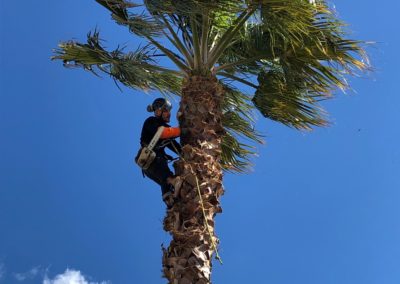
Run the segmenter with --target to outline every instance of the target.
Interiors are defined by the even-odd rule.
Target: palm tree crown
[[[99,71],[106,73],[126,86],[143,90],[156,90],[166,95],[179,95],[183,80],[192,75],[216,76],[224,88],[223,117],[224,128],[222,164],[226,170],[243,171],[249,164],[249,156],[253,153],[253,148],[242,141],[240,136],[262,143],[261,135],[254,129],[253,108],[258,109],[263,116],[297,129],[309,129],[313,126],[323,126],[327,124],[326,115],[318,102],[332,96],[332,91],[338,88],[343,89],[347,87],[344,75],[368,68],[365,54],[361,46],[363,42],[347,39],[343,23],[337,19],[324,0],[192,0],[145,0],[140,4],[125,0],[95,0],[110,11],[113,19],[120,25],[126,26],[130,32],[143,39],[146,44],[134,51],[124,52],[120,47],[110,52],[104,49],[97,31],[88,34],[87,44],[70,41],[61,43],[53,58],[63,60],[66,66],[78,66],[95,73]],[[176,66],[176,71],[159,65],[158,59],[160,55],[168,57]],[[254,94],[244,94],[236,83],[247,85],[254,89]],[[161,43],[160,38],[170,42],[170,48]]]

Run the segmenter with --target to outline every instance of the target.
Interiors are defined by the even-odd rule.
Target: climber
[[[156,156],[147,169],[142,168],[143,174],[151,179],[161,186],[162,196],[163,200],[169,208],[171,207],[173,202],[173,189],[172,182],[174,175],[168,165],[168,161],[174,158],[164,152],[166,147],[178,155],[181,150],[181,145],[174,139],[180,136],[180,127],[172,127],[169,125],[172,105],[169,101],[163,98],[157,98],[147,108],[147,112],[153,112],[154,116],[148,117],[144,122],[141,134],[140,143],[142,148],[148,145],[156,134],[159,127],[163,126],[164,128],[161,133],[160,137],[153,150],[155,152]],[[140,151],[135,159],[137,161]]]

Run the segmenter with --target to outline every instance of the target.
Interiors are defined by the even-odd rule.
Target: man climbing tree
[[[165,146],[178,155],[182,146],[174,139],[180,136],[180,129],[177,127],[171,127],[168,124],[170,120],[172,106],[170,102],[163,98],[156,98],[152,104],[147,107],[148,112],[154,112],[154,116],[147,118],[144,123],[141,133],[140,143],[142,148],[148,146],[157,133],[160,128],[161,132],[159,134],[158,140],[154,147],[155,157],[148,167],[142,169],[144,174],[145,175],[160,185],[161,187],[163,201],[170,207],[172,206],[173,200],[172,192],[173,193],[172,179],[174,175],[168,166],[168,161],[174,159],[165,153]],[[141,151],[140,151],[135,159],[137,162]]]
[[[169,248],[163,250],[163,271],[170,284],[211,283],[212,255],[218,256],[217,246],[218,240],[214,231],[214,216],[222,211],[219,200],[224,191],[222,184],[223,170],[241,172],[249,166],[249,155],[254,153],[253,148],[242,142],[241,137],[248,138],[253,141],[262,142],[259,133],[254,129],[253,110],[256,109],[265,117],[299,130],[311,130],[313,126],[327,126],[326,114],[319,105],[319,101],[332,97],[333,90],[347,88],[345,75],[369,68],[361,41],[348,39],[342,23],[324,0],[146,0],[136,3],[126,0],[95,0],[111,13],[112,19],[146,42],[135,51],[125,53],[121,48],[109,52],[103,47],[97,31],[89,33],[87,43],[79,43],[72,41],[61,43],[54,58],[63,60],[66,66],[77,66],[93,72],[100,71],[106,73],[126,86],[143,90],[154,90],[171,95],[176,95],[180,98],[179,125],[181,132],[180,140],[182,147],[180,159],[174,164],[177,177],[173,183],[179,197],[168,211],[164,223],[164,229],[170,233],[172,238]],[[161,66],[160,56],[168,58],[176,67]]]

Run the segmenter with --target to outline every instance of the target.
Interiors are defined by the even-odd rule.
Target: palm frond
[[[255,147],[240,142],[230,133],[228,132],[224,134],[221,145],[222,151],[222,157],[221,164],[224,170],[229,172],[242,173],[248,172],[252,168],[252,164],[249,157],[255,155]]]
[[[253,101],[255,105],[265,117],[281,122],[286,125],[299,129],[311,129],[311,126],[322,126],[327,125],[326,114],[317,102],[331,97],[334,90],[347,88],[346,74],[351,74],[368,69],[368,60],[362,47],[363,42],[348,39],[344,26],[327,7],[325,1],[316,1],[310,2],[302,0],[281,1],[277,0],[262,0],[259,9],[256,14],[258,20],[247,24],[240,29],[234,39],[234,43],[228,46],[218,61],[217,74],[232,78],[239,78],[242,83],[254,87],[256,91]],[[240,78],[257,76],[258,86]]]
[[[98,3],[110,11],[117,16],[122,19],[128,17],[127,10],[127,9],[132,8],[136,8],[142,6],[139,4],[137,4],[131,1],[123,0],[94,0]]]
[[[100,42],[99,33],[95,31],[94,33],[89,33],[87,37],[87,43],[84,44],[72,41],[66,42],[59,44],[59,48],[54,51],[55,55],[51,58],[54,60],[63,60],[65,67],[79,67],[97,74],[96,71],[101,71],[109,75],[123,84],[129,87],[142,90],[156,90],[166,94],[170,93],[179,94],[181,86],[181,73],[158,66],[153,59],[152,50],[147,46],[140,48],[133,52],[124,53],[120,47],[112,51],[107,51],[101,46]]]
[[[252,115],[254,108],[251,104],[250,97],[241,92],[233,86],[225,82],[219,81],[223,86],[225,93],[223,104],[223,116],[222,123],[225,130],[225,135],[223,136],[222,149],[222,164],[225,170],[233,172],[247,172],[251,167],[251,158],[257,154],[255,144],[260,144],[264,143],[262,136],[257,130],[256,132],[254,125],[255,121]],[[240,142],[247,139],[247,143]]]
[[[153,14],[157,14],[159,13],[171,15],[173,14],[178,15],[200,15],[204,13],[204,11],[218,11],[237,12],[243,9],[245,5],[245,1],[237,0],[182,0],[178,1],[172,0],[144,0],[145,5],[149,12]]]
[[[139,6],[126,0],[95,0],[111,12],[112,17],[117,23],[128,27],[131,32],[139,36],[146,38],[150,44],[154,45],[157,48],[163,53],[181,70],[188,73],[191,65],[183,59],[180,55],[174,52],[158,41],[154,38],[165,35],[165,29],[167,28],[160,19],[151,15],[147,15],[144,11],[140,14],[130,12],[129,8],[136,7]]]
[[[100,4],[111,12],[112,18],[120,25],[127,26],[131,32],[137,35],[142,36],[149,36],[153,37],[162,35],[162,32],[164,28],[163,24],[154,18],[143,13],[132,13],[129,8],[136,8],[141,6],[125,0],[95,0]]]
[[[286,77],[284,72],[277,70],[272,70],[259,75],[259,80],[260,86],[252,100],[259,111],[266,117],[297,129],[311,130],[311,126],[323,126],[327,125],[326,114],[323,109],[319,106],[318,102],[325,97],[316,92],[309,91],[307,84],[304,80],[303,76],[297,78],[293,77]]]

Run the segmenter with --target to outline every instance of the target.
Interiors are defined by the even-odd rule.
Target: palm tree
[[[320,101],[331,97],[334,90],[348,87],[344,76],[369,68],[362,42],[349,39],[342,23],[331,10],[325,0],[145,0],[139,4],[124,0],[95,0],[110,11],[113,21],[123,26],[146,43],[134,51],[124,52],[122,47],[109,52],[103,47],[98,31],[90,32],[87,37],[87,43],[68,41],[60,44],[53,58],[62,60],[67,67],[81,67],[94,73],[101,72],[108,74],[115,80],[129,87],[142,90],[154,90],[168,96],[173,95],[180,96],[179,122],[181,129],[182,156],[174,165],[177,176],[175,187],[178,197],[172,208],[168,210],[164,222],[164,227],[173,237],[168,249],[163,249],[163,273],[170,283],[210,283],[213,254],[219,259],[217,248],[218,240],[214,232],[214,216],[222,211],[219,200],[224,192],[222,181],[224,171],[244,172],[252,166],[250,158],[255,152],[253,140],[262,144],[262,136],[253,128],[253,117],[255,108],[265,117],[299,130],[310,130],[314,126],[324,126],[328,124],[324,110],[319,105]],[[159,58],[167,58],[176,66],[172,69],[161,65]],[[240,86],[245,86],[254,93],[245,93]]]

